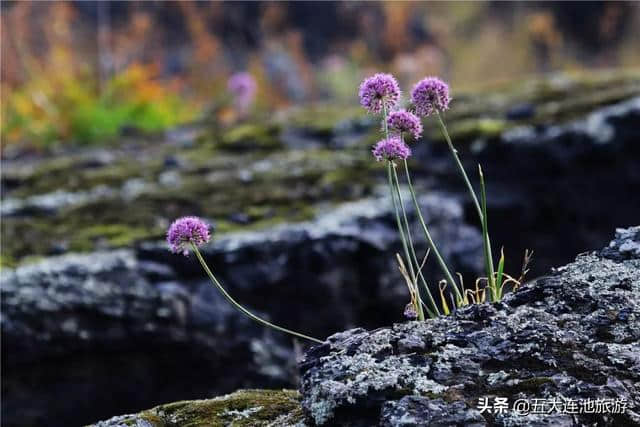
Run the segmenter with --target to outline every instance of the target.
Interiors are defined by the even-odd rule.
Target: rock
[[[506,118],[509,120],[522,120],[531,119],[535,114],[535,105],[528,103],[521,103],[513,106],[506,112]]]
[[[525,144],[529,145],[546,144],[552,144],[568,138],[574,139],[589,144],[621,144],[619,132],[615,126],[626,121],[631,122],[640,115],[640,97],[634,97],[628,100],[596,110],[585,117],[565,124],[547,126],[540,129],[532,129],[528,132],[523,132],[517,127],[505,132],[502,137],[503,141],[508,144]],[[561,144],[558,149],[562,150]]]
[[[165,243],[146,242],[134,250],[115,250],[53,257],[5,271],[0,280],[1,301],[4,380],[3,421],[14,426],[28,419],[37,423],[55,414],[57,425],[77,424],[120,412],[135,410],[165,401],[223,393],[245,386],[293,386],[295,357],[290,338],[265,329],[237,313],[209,282],[194,258],[169,253]],[[231,294],[250,308],[277,323],[320,337],[354,325],[378,326],[401,319],[408,294],[390,254],[399,247],[388,199],[370,198],[333,207],[310,221],[259,231],[229,233],[203,249],[203,253]],[[433,194],[421,199],[433,233],[444,242],[458,242],[442,246],[443,255],[464,272],[478,267],[481,241],[477,232],[463,223],[461,205],[444,195]],[[132,381],[114,381],[113,370]],[[33,399],[47,404],[33,406]],[[34,381],[22,380],[28,374]],[[64,399],[57,391],[65,389]],[[27,401],[18,396],[31,396]]]
[[[141,427],[180,426],[204,427],[213,426],[250,426],[289,427],[293,426],[304,427],[304,416],[300,407],[298,393],[293,390],[241,390],[234,393],[227,395],[205,400],[185,401],[163,405],[132,415],[117,416],[105,421],[99,421],[91,426],[96,427],[113,427],[132,426]]]
[[[356,105],[351,109],[320,107],[289,110],[278,116],[261,118],[230,127],[201,122],[150,140],[125,140],[106,151],[62,145],[56,152],[22,153],[3,160],[0,184],[3,192],[2,256],[3,278],[34,268],[29,281],[20,281],[22,293],[45,297],[41,305],[51,302],[46,289],[56,294],[65,279],[82,289],[68,308],[59,302],[53,312],[40,311],[36,302],[10,307],[8,322],[27,326],[23,343],[18,329],[4,328],[2,337],[25,351],[24,362],[4,370],[10,390],[25,392],[7,406],[41,421],[50,412],[61,425],[74,425],[172,400],[229,392],[238,387],[291,386],[291,342],[237,319],[207,282],[194,259],[168,255],[161,241],[169,223],[178,216],[197,214],[216,224],[216,241],[204,254],[235,296],[272,320],[321,336],[358,325],[371,329],[400,320],[408,297],[392,256],[398,247],[388,202],[376,196],[385,179],[383,166],[371,160],[369,147],[380,135],[379,122]],[[456,94],[445,119],[470,172],[481,162],[487,178],[491,235],[497,250],[504,243],[508,272],[518,271],[521,251],[535,249],[532,277],[569,261],[578,252],[603,245],[615,225],[635,223],[640,213],[638,199],[632,197],[640,186],[637,171],[638,74],[617,72],[528,81],[493,93]],[[415,147],[412,168],[434,236],[450,262],[471,284],[480,270],[478,230],[474,211],[433,120],[425,120],[425,137]],[[100,264],[95,251],[108,254],[125,247],[132,262],[116,274],[111,267],[75,279],[66,269],[68,265]],[[91,283],[108,283],[106,302],[122,310],[122,315],[103,314],[98,307],[99,293],[83,290]],[[43,256],[81,251],[87,258],[44,258],[44,265],[62,265],[54,277],[38,269]],[[397,342],[403,352],[422,351],[421,341],[410,335]],[[120,280],[132,282],[143,294],[129,294]],[[440,274],[431,261],[425,274],[432,282]],[[514,106],[533,106],[533,110],[513,117]],[[633,319],[633,311],[622,309],[616,318]],[[2,360],[21,363],[16,352]],[[224,365],[226,376],[213,382]],[[628,290],[632,284],[623,281],[616,286]],[[571,239],[557,240],[571,229]],[[226,333],[234,338],[220,344]]]
[[[601,256],[618,261],[640,257],[640,227],[631,227],[626,229],[622,228],[616,230],[616,238],[610,242],[610,245],[601,251]]]
[[[232,233],[221,237],[203,249],[203,255],[225,283],[233,284],[235,293],[241,300],[268,310],[276,321],[304,325],[309,333],[325,336],[348,325],[379,326],[401,319],[402,309],[408,300],[406,286],[401,280],[393,254],[401,249],[389,200],[383,197],[363,199],[329,208],[312,221],[278,226],[265,230]],[[470,275],[481,270],[481,240],[476,230],[464,224],[460,204],[446,195],[433,193],[421,199],[421,205],[433,236],[438,242],[443,256],[456,270]],[[165,243],[142,243],[138,250],[138,258],[169,265],[182,277],[202,277],[201,267],[190,259],[168,253]],[[416,223],[413,232],[420,253],[426,252],[426,243]],[[426,277],[441,277],[434,260],[424,268]],[[313,307],[314,318],[306,316],[307,301],[324,301],[322,305]],[[288,301],[286,305],[276,306],[265,304],[265,299]],[[304,296],[296,293],[297,283],[305,283]],[[413,208],[407,204],[407,213],[413,218]]]
[[[372,161],[369,148],[380,136],[379,121],[354,103],[349,109],[320,106],[288,110],[274,117],[261,117],[229,127],[203,122],[179,128],[153,140],[125,140],[106,151],[93,148],[70,148],[64,143],[58,152],[4,159],[1,182],[3,194],[3,266],[15,266],[33,256],[45,256],[65,248],[75,252],[132,247],[135,243],[156,241],[163,235],[168,224],[178,216],[196,214],[219,224],[220,233],[264,229],[279,224],[308,221],[326,206],[372,197],[385,178],[383,166]],[[490,228],[497,247],[505,246],[508,269],[513,258],[517,269],[523,249],[535,249],[536,255],[531,274],[544,274],[551,266],[567,263],[577,252],[602,245],[613,226],[633,223],[640,214],[640,204],[629,196],[640,185],[635,161],[638,157],[637,128],[640,81],[637,73],[619,71],[554,76],[523,82],[488,92],[456,93],[445,120],[474,182],[477,163],[482,163],[488,184]],[[414,149],[415,184],[423,191],[444,190],[466,201],[464,217],[473,225],[478,225],[463,184],[445,147],[435,120],[426,119],[424,138]],[[574,230],[572,240],[558,246],[554,238],[569,226]]]
[[[481,413],[475,410],[469,410],[463,402],[456,402],[448,403],[441,399],[433,399],[417,396],[405,396],[399,400],[386,402],[383,407],[380,418],[380,425],[384,427],[419,426],[419,425],[440,426],[456,426],[475,427],[486,426],[486,422]]]
[[[407,425],[494,425],[498,426],[527,425],[640,425],[640,257],[637,252],[624,249],[640,243],[638,227],[618,230],[614,241],[603,251],[579,255],[574,262],[557,269],[550,275],[528,283],[496,304],[473,305],[457,311],[452,315],[422,322],[409,322],[369,331],[358,329],[334,335],[324,344],[311,349],[300,364],[302,376],[302,406],[312,422],[321,425],[365,426],[372,425],[398,426]],[[517,399],[557,399],[557,405],[589,405],[588,400],[608,399],[612,406],[606,414],[592,414],[586,410],[570,415],[563,411],[551,410],[546,413],[515,413],[510,405],[507,411],[481,410],[481,399],[495,402],[494,398],[506,398],[512,406]]]
[[[229,220],[234,223],[239,224],[249,224],[251,221],[250,216],[245,213],[240,212],[242,213],[234,213],[229,216]]]
[[[356,105],[349,109],[318,107],[294,110],[277,118],[260,119],[228,129],[197,124],[168,132],[165,139],[123,144],[107,151],[91,149],[61,149],[59,155],[29,156],[4,161],[2,174],[3,208],[20,216],[5,217],[3,261],[6,265],[19,262],[26,256],[46,255],[57,240],[68,240],[70,250],[85,251],[105,246],[93,238],[93,229],[118,224],[122,229],[118,236],[108,240],[108,247],[125,247],[138,240],[152,240],[162,233],[165,224],[180,215],[197,213],[212,219],[225,221],[224,228],[239,228],[232,222],[226,223],[229,214],[260,205],[277,211],[267,225],[301,219],[290,214],[300,209],[294,202],[304,195],[305,209],[315,210],[316,204],[347,201],[369,196],[373,187],[385,178],[370,158],[368,147],[379,135],[378,122]],[[473,141],[484,141],[484,146],[503,148],[501,142],[513,140],[513,135],[527,135],[514,142],[519,151],[506,159],[494,154],[481,158],[489,179],[496,175],[492,165],[499,169],[513,165],[516,172],[533,162],[522,162],[526,157],[525,139],[533,141],[557,134],[573,135],[586,142],[587,152],[598,150],[590,145],[615,133],[616,156],[622,167],[617,181],[636,185],[634,174],[625,173],[629,159],[634,159],[634,117],[630,110],[640,91],[637,74],[616,72],[556,77],[532,81],[489,93],[459,94],[447,115],[450,131],[461,151]],[[504,120],[514,106],[535,106],[535,115],[515,120]],[[541,273],[571,257],[577,248],[567,248],[566,259],[539,260],[532,268]],[[597,236],[584,236],[585,247],[602,244],[611,225],[599,226]],[[426,156],[418,162],[432,178],[441,158]],[[433,120],[426,120],[425,140],[437,141],[440,134]],[[509,216],[516,230],[532,221],[530,214]],[[565,140],[552,139],[539,150],[554,152]],[[514,184],[513,176],[501,176],[490,183]],[[576,182],[584,178],[585,165],[575,165]],[[549,176],[535,175],[535,181],[548,188]],[[140,207],[127,218],[117,217],[130,206]],[[510,198],[529,193],[511,188],[506,194]],[[309,141],[302,144],[289,141],[291,133]],[[464,155],[471,169],[475,169],[478,158]],[[536,223],[535,228],[553,236],[557,233]],[[94,191],[101,186],[109,193],[102,196]],[[247,186],[244,178],[253,174],[252,185]],[[564,216],[558,211],[553,220],[562,222]],[[448,173],[457,173],[448,158]],[[191,142],[188,146],[177,146],[177,140]],[[451,179],[446,178],[434,185],[439,188]],[[251,228],[259,225],[260,219],[252,218]],[[634,208],[620,210],[638,216]],[[216,180],[206,180],[213,170],[216,174]],[[37,223],[26,233],[27,223]],[[229,188],[241,189],[230,196]],[[629,222],[617,216],[618,224]],[[65,228],[65,223],[73,223],[73,229]],[[297,150],[299,146],[318,149]]]
[[[68,192],[63,190],[59,190],[46,194],[31,197],[24,199],[16,199],[10,198],[3,201],[3,205],[0,209],[0,213],[5,217],[18,216],[31,216],[37,214],[51,215],[66,207],[83,204],[114,196],[114,191],[106,187],[99,186],[88,192]]]
[[[117,413],[124,406],[131,410],[182,397],[195,397],[237,388],[247,384],[271,384],[275,387],[290,384],[293,356],[290,346],[235,311],[210,284],[203,280],[179,280],[168,266],[136,259],[134,251],[120,250],[79,255],[73,254],[50,258],[15,270],[4,270],[0,284],[2,304],[3,425],[75,425]],[[264,359],[270,360],[272,368],[265,372]]]
[[[507,263],[517,268],[525,249],[533,249],[535,254],[531,272],[533,276],[545,274],[551,267],[569,262],[575,255],[589,248],[599,247],[610,238],[610,230],[617,226],[634,224],[640,216],[640,198],[633,196],[640,187],[640,176],[637,172],[637,160],[640,156],[640,147],[636,142],[640,136],[637,124],[640,120],[640,97],[636,96],[632,98],[596,109],[583,116],[556,123],[540,123],[521,125],[508,129],[498,137],[485,139],[484,149],[477,153],[465,152],[461,154],[467,170],[471,171],[482,165],[486,179],[488,198],[488,214],[491,236],[496,245],[504,245]],[[454,193],[463,190],[463,183],[454,172],[446,173],[447,191]],[[559,245],[556,237],[571,229],[573,238]],[[473,207],[467,202],[464,210],[473,215]]]

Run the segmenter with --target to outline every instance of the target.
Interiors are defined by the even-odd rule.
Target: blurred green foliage
[[[127,129],[154,133],[193,119],[199,112],[211,122],[228,128],[249,118],[232,108],[226,87],[229,76],[239,71],[251,72],[259,87],[250,118],[306,104],[327,103],[338,113],[355,101],[359,84],[364,77],[378,71],[392,72],[407,87],[429,74],[440,76],[455,86],[454,99],[462,92],[491,89],[538,73],[569,72],[614,68],[639,68],[639,6],[632,2],[593,2],[573,10],[561,2],[494,4],[490,2],[336,2],[317,5],[320,15],[298,2],[260,2],[240,7],[231,2],[8,2],[2,10],[2,141],[28,150],[38,146],[89,144],[114,141]],[[479,122],[489,134],[500,129],[504,123]],[[274,143],[272,135],[261,135],[260,142]],[[240,40],[247,30],[256,41]],[[330,132],[333,122],[323,128],[316,131]],[[229,22],[229,15],[240,18]]]
[[[33,73],[24,85],[15,89],[3,88],[7,93],[2,102],[2,138],[5,143],[25,142],[38,146],[47,146],[62,140],[71,140],[80,144],[90,144],[115,138],[128,128],[147,133],[157,132],[193,119],[201,109],[191,101],[187,101],[180,97],[173,83],[156,79],[154,66],[133,64],[100,84],[88,73]]]

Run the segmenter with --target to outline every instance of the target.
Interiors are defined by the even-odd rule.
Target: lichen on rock
[[[574,262],[555,270],[551,275],[534,280],[495,304],[474,305],[457,311],[453,315],[420,322],[409,322],[371,331],[357,329],[336,334],[325,343],[310,350],[301,364],[302,380],[302,405],[311,420],[318,425],[373,425],[396,426],[429,424],[434,425],[593,425],[640,425],[640,256],[632,248],[640,242],[639,227],[618,230],[614,241],[605,250],[579,255]],[[479,412],[479,398],[505,397],[511,400],[542,398],[585,399],[623,399],[626,403],[626,412],[604,414],[582,413],[571,415],[559,412],[523,415],[508,411],[503,413]]]

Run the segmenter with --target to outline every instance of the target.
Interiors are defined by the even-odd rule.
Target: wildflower
[[[210,240],[209,226],[204,221],[197,217],[189,216],[176,219],[169,228],[167,234],[167,241],[172,252],[177,253],[182,253],[186,256],[189,251],[189,245],[192,244],[199,246],[206,243]]]
[[[324,341],[276,325],[261,318],[245,308],[230,295],[214,275],[197,247],[207,242],[210,240],[209,227],[204,221],[197,217],[189,216],[180,218],[172,223],[167,233],[167,238],[171,251],[175,253],[180,252],[187,256],[189,251],[189,246],[193,245],[193,250],[198,260],[211,281],[228,301],[239,311],[253,320],[267,327],[321,344]]]
[[[449,89],[448,85],[437,77],[427,77],[416,84],[413,89],[411,95],[411,99],[418,114],[424,116],[429,116],[435,111],[442,111],[447,109],[451,100],[449,93]]]
[[[414,114],[404,110],[402,110],[393,112],[388,116],[387,121],[388,128],[390,132],[398,133],[400,134],[407,133],[413,136],[414,139],[419,139],[422,133],[423,129],[420,119]]]
[[[413,303],[409,302],[406,306],[403,313],[405,317],[411,320],[415,320],[418,316]]]
[[[238,72],[231,76],[228,82],[228,88],[234,97],[234,103],[237,109],[242,112],[246,112],[254,100],[257,88],[257,84],[252,75],[246,72]]]
[[[393,136],[389,138],[379,141],[372,150],[373,155],[377,161],[381,161],[385,159],[390,161],[397,159],[407,159],[411,154],[410,148],[398,137]]]
[[[398,83],[392,75],[388,74],[379,73],[366,79],[360,84],[359,92],[360,104],[371,113],[380,113],[383,109],[390,110],[397,105],[400,98],[400,91]]]

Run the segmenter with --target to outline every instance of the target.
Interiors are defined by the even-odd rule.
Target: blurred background
[[[408,296],[392,256],[399,247],[384,183],[384,168],[371,159],[370,146],[380,137],[378,120],[358,107],[357,88],[363,78],[376,72],[393,72],[406,94],[423,76],[436,75],[450,82],[454,99],[445,119],[470,173],[481,163],[488,179],[490,228],[495,247],[504,246],[508,271],[519,276],[524,249],[535,250],[529,278],[547,274],[579,253],[604,247],[617,227],[636,225],[640,216],[640,145],[640,2],[164,2],[120,1],[6,2],[2,2],[1,134],[2,144],[2,420],[7,426],[78,425],[176,400],[209,397],[244,387],[295,387],[295,361],[306,344],[266,331],[236,314],[206,281],[194,259],[169,254],[162,238],[169,223],[180,215],[200,215],[216,227],[216,240],[204,253],[233,295],[274,322],[322,337],[352,327],[377,327],[400,321]],[[475,214],[433,120],[426,119],[423,140],[415,142],[413,166],[429,223],[448,260],[470,285],[482,271],[481,246]],[[433,261],[425,268],[435,286],[439,277]]]
[[[324,4],[309,2],[244,3],[240,2],[51,2],[47,4],[5,1],[2,6],[2,82],[3,142],[41,146],[73,143],[100,144],[117,137],[124,127],[134,127],[144,131],[157,131],[194,120],[225,94],[227,78],[236,71],[249,71],[259,83],[257,105],[270,113],[289,106],[324,101],[352,106],[355,87],[365,75],[380,70],[393,73],[407,85],[430,73],[445,77],[459,90],[481,87],[556,70],[586,70],[639,65],[638,5],[632,2],[589,2],[582,4],[535,2],[501,4],[492,2],[423,4],[412,2],[373,3],[331,2]]]

